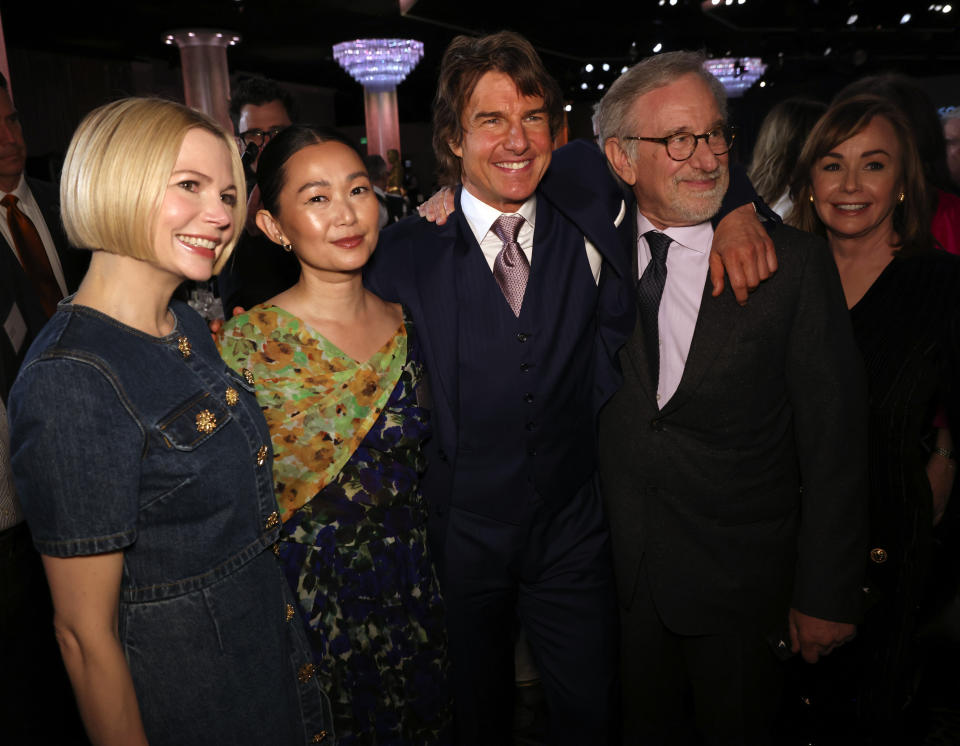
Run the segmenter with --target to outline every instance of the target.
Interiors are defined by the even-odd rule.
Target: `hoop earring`
[[[904,192],[899,192],[898,202],[903,203],[905,199],[905,195]]]
[[[281,245],[285,252],[291,252],[293,247],[291,243],[285,243]]]
[[[814,197],[812,193],[809,196],[809,201],[812,205],[814,202]]]

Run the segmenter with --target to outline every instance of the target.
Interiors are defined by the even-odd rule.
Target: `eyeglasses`
[[[686,161],[694,154],[699,140],[704,140],[707,146],[714,155],[723,155],[729,152],[736,134],[735,127],[724,125],[715,128],[705,133],[697,135],[686,132],[679,132],[667,137],[659,138],[632,136],[626,136],[621,139],[659,143],[665,146],[668,156],[675,161]]]
[[[266,131],[259,129],[251,129],[239,134],[240,139],[247,145],[254,144],[261,148],[271,139],[281,132],[285,128],[277,126]]]

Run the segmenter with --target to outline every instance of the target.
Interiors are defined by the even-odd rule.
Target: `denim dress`
[[[302,624],[294,623],[296,605],[272,550],[280,528],[273,488],[270,436],[253,393],[253,377],[232,373],[220,359],[204,321],[183,303],[171,304],[177,327],[167,337],[148,336],[88,307],[72,305],[65,300],[32,346],[10,395],[12,462],[16,485],[39,552],[56,558],[122,551],[124,556],[119,611],[119,636],[130,668],[146,732],[152,746],[227,743],[255,746],[334,742],[328,702],[316,679]]]

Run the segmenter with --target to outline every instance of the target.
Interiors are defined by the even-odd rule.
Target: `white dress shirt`
[[[42,241],[57,283],[63,296],[68,295],[62,268],[57,250],[42,213],[22,174],[17,187],[10,193],[19,198],[18,207],[33,223],[37,230]],[[0,204],[0,232],[19,261],[21,260],[14,248],[14,242],[9,227],[7,217],[7,208]],[[0,191],[0,200],[9,193]]]
[[[492,273],[496,257],[503,248],[503,242],[492,229],[495,222],[503,213],[478,199],[464,187],[461,191],[461,208]],[[533,266],[533,239],[535,228],[537,198],[534,193],[516,212],[506,214],[520,214],[524,219],[517,240],[531,267]],[[595,282],[599,282],[600,271],[602,264],[602,257],[596,248],[585,238],[585,250]]]
[[[678,388],[689,352],[709,269],[709,254],[713,236],[713,225],[708,221],[695,226],[667,228],[661,231],[673,240],[667,253],[667,275],[658,315],[659,337],[659,382],[657,396],[658,406],[662,409]],[[643,234],[651,230],[657,230],[649,220],[638,212],[638,267],[640,277],[651,258],[651,251]]]

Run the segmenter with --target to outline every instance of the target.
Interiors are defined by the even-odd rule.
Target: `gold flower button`
[[[315,671],[315,667],[313,663],[308,663],[301,666],[298,671],[298,678],[301,683],[307,683],[313,678]]]
[[[321,743],[326,739],[327,735],[326,731],[321,730],[321,731],[313,736],[312,741],[314,743]]]
[[[181,335],[178,339],[178,348],[184,359],[189,358],[192,352],[192,348],[190,342],[188,338]]]
[[[257,450],[256,461],[258,467],[263,466],[267,459],[268,453],[268,449],[266,445],[263,445]]]
[[[225,400],[228,406],[234,406],[238,403],[239,399],[239,395],[236,389],[232,387],[228,387],[225,392]]]
[[[882,564],[886,562],[888,558],[888,554],[886,550],[882,548],[875,548],[870,551],[870,557],[873,562],[877,564]]]
[[[272,546],[272,550],[274,554],[278,557],[279,557],[280,553],[280,548],[279,543],[274,543]]]
[[[294,608],[292,604],[286,604],[286,611],[285,620],[288,622],[292,620],[295,614]]]
[[[244,378],[249,385],[255,385],[255,378],[252,372],[247,368],[242,368],[241,372]]]
[[[276,527],[280,522],[278,514],[276,511],[273,511],[265,522],[265,528],[270,529]]]
[[[211,432],[216,428],[217,424],[215,415],[207,409],[204,409],[196,415],[195,421],[197,430],[202,433],[206,434]]]

